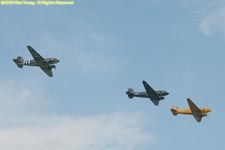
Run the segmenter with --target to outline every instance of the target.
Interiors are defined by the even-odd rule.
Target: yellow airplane
[[[172,114],[175,116],[178,114],[193,115],[194,117],[197,121],[197,122],[201,122],[202,117],[208,116],[207,115],[207,113],[212,111],[211,110],[210,108],[199,108],[194,104],[190,98],[188,98],[187,101],[189,105],[190,109],[188,109],[182,110],[177,107],[178,106],[173,106],[171,109]]]

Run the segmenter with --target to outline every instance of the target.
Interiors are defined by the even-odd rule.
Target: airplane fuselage
[[[145,92],[135,92],[131,94],[133,95],[133,97],[147,98],[149,98],[149,95]],[[164,99],[164,96],[168,95],[169,93],[165,91],[161,90],[160,91],[156,91],[157,94],[160,98],[160,100]]]
[[[38,61],[32,60],[28,60],[23,62],[23,65],[30,66],[36,66],[41,67],[39,66],[44,66],[44,64],[49,64],[49,65],[58,63],[60,61],[58,59],[54,58],[46,58],[43,60]]]
[[[191,110],[192,109],[187,109],[181,110],[180,109],[176,110],[177,112],[177,114],[181,114],[192,115],[193,114]],[[204,114],[202,115],[209,113],[207,112],[211,112],[211,110],[212,109],[208,108],[202,107],[204,108],[199,108],[201,112],[201,114]]]

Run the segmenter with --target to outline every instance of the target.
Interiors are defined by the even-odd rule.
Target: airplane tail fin
[[[23,68],[24,62],[24,61],[23,57],[20,56],[15,59],[13,59],[13,60],[19,68]]]
[[[129,98],[133,98],[135,91],[131,88],[130,87],[126,93],[127,94]]]
[[[178,112],[179,108],[177,106],[173,106],[171,109],[172,114],[175,116],[179,113]]]

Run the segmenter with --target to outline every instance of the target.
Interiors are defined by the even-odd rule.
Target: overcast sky
[[[75,0],[75,6],[0,6],[0,54],[1,58],[0,101],[0,149],[5,150],[145,150],[153,149],[158,150],[172,149],[177,150],[202,149],[207,150],[216,149],[225,149],[224,141],[225,87],[225,0],[208,1],[204,0],[144,0],[140,1],[130,0]],[[56,70],[53,70],[54,77],[50,78],[38,68],[32,67],[17,68],[12,59],[22,55],[27,60],[33,59],[25,46],[30,45],[44,57],[55,57],[59,59]],[[141,80],[145,80],[156,90],[165,90],[170,93],[158,107],[154,106],[148,99],[129,99],[125,93],[128,88],[132,88],[137,91],[145,91]],[[199,123],[191,116],[173,116],[170,109],[174,104],[183,109],[188,107],[187,100],[189,96],[197,106],[209,107],[213,110]]]

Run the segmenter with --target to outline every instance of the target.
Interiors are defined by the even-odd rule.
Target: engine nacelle
[[[159,96],[159,100],[164,100],[164,97],[163,96]]]
[[[206,117],[208,115],[206,114],[202,114],[202,117]]]
[[[56,69],[56,66],[55,65],[51,65],[50,64],[49,69]]]

